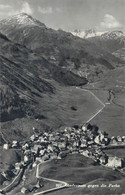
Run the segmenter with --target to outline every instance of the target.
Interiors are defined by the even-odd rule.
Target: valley
[[[96,36],[93,30],[94,37],[89,37],[89,31],[85,38],[81,38],[63,30],[56,30],[49,28],[44,24],[25,13],[22,13],[0,21],[0,100],[0,159],[0,179],[1,193],[10,195],[33,194],[35,195],[45,193],[54,195],[62,193],[62,195],[85,194],[101,194],[114,193],[119,194],[125,190],[124,185],[124,167],[110,166],[104,161],[113,157],[113,163],[115,163],[115,156],[118,161],[124,161],[124,148],[108,149],[103,152],[103,147],[108,145],[111,140],[111,147],[113,142],[123,144],[125,133],[125,125],[124,121],[125,115],[125,71],[124,46],[125,36],[123,32],[115,31],[109,32]],[[92,125],[91,128],[86,127],[90,121]],[[104,189],[101,187],[104,183],[108,187]],[[54,193],[51,189],[55,188]],[[115,186],[117,183],[120,187]],[[85,185],[88,187],[81,187]],[[45,154],[42,154],[43,150]]]

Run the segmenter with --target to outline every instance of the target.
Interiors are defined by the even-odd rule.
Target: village
[[[15,168],[13,170],[14,176],[18,175],[20,170],[23,170],[24,166],[26,168],[30,163],[33,168],[40,163],[52,160],[53,159],[60,159],[64,158],[69,154],[80,153],[80,154],[93,159],[97,163],[104,166],[114,169],[118,169],[124,171],[125,164],[124,159],[113,156],[109,156],[105,154],[103,148],[110,146],[125,145],[125,136],[109,137],[105,131],[100,131],[96,125],[92,125],[87,123],[80,127],[76,125],[73,127],[67,127],[62,130],[54,132],[51,131],[42,133],[38,133],[37,129],[33,128],[34,133],[28,141],[20,142],[13,140],[12,143],[7,143],[3,145],[3,150],[13,149],[17,150],[18,149],[22,151],[23,155],[23,160],[15,164]],[[34,188],[36,190],[43,186],[38,181]],[[24,187],[20,190],[24,194],[29,191]],[[3,176],[7,178],[7,173],[2,172]]]

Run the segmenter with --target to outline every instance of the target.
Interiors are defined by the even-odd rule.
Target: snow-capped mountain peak
[[[110,32],[111,31],[108,32],[103,34],[100,36],[104,39],[118,39],[118,38],[122,39],[123,38],[124,39],[125,38],[125,34],[121,31],[112,31]]]
[[[20,14],[15,15],[7,19],[1,21],[1,23],[5,23],[13,25],[22,25],[20,26],[25,25],[23,26],[28,25],[35,25],[44,26],[44,27],[46,26],[37,20],[28,15],[29,14],[24,13],[20,13]]]
[[[93,37],[100,36],[106,32],[97,32],[93,29],[90,29],[88,30],[83,31],[79,30],[75,30],[72,32],[71,33],[75,36],[77,36],[81,38],[85,38],[85,39]]]

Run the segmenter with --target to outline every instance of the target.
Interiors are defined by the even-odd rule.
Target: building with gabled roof
[[[114,168],[122,168],[123,166],[123,160],[122,159],[115,156],[116,157],[110,157],[109,155],[108,160],[108,161],[106,165],[106,166]]]

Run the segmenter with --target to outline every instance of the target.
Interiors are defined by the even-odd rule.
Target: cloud
[[[5,9],[10,9],[12,7],[9,5],[0,4],[0,11],[7,10]]]
[[[61,9],[57,7],[56,9],[55,7],[56,12],[60,12],[61,14],[62,10]]]
[[[42,8],[39,6],[38,9],[39,12],[43,14],[52,14],[53,12],[53,11],[52,7]]]
[[[1,4],[0,5],[0,18],[4,18],[14,15],[24,12],[31,15],[33,14],[33,10],[30,6],[28,2],[24,2],[18,10],[15,6],[15,9],[13,5],[13,8],[11,5]]]
[[[38,10],[39,12],[43,14],[51,14],[55,12],[61,13],[62,11],[59,7],[53,8],[51,7],[41,8],[39,5]]]
[[[121,27],[121,25],[117,19],[111,15],[109,14],[105,14],[104,19],[100,24],[101,27],[106,28],[116,28]]]
[[[9,16],[9,14],[12,10],[12,7],[10,5],[0,4],[0,17],[3,18],[7,16]]]
[[[24,2],[20,11],[20,12],[24,12],[31,15],[32,13],[33,15],[33,11],[30,6],[28,2]]]

